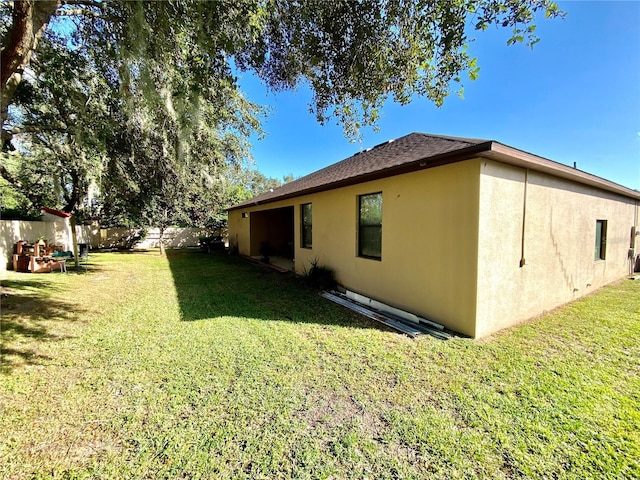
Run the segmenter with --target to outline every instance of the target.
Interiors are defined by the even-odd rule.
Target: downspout
[[[521,243],[521,258],[519,264],[520,269],[526,264],[525,255],[525,238],[526,216],[527,194],[528,177],[529,169],[526,169],[525,172],[524,184],[523,201],[522,222]]]

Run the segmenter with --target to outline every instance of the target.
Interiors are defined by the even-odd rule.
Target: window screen
[[[302,227],[301,236],[301,243],[303,248],[312,248],[312,203],[301,204],[301,223]]]
[[[597,220],[596,223],[595,248],[595,254],[594,256],[595,260],[606,260],[606,250],[607,228],[607,220]]]
[[[359,218],[358,241],[358,255],[364,257],[381,259],[382,223],[382,193],[377,193],[359,196]]]

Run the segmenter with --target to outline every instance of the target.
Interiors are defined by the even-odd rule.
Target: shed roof
[[[47,207],[43,207],[42,206],[41,211],[57,216],[63,218],[70,218],[72,215],[69,213],[54,209]]]
[[[547,173],[640,200],[640,192],[631,189],[588,173],[508,146],[492,140],[454,137],[421,133],[412,133],[405,136],[375,146],[317,171],[231,207],[230,210],[262,204],[382,178],[475,158],[482,157]]]

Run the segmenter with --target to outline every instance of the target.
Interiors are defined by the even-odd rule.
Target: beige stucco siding
[[[249,236],[250,231],[249,222],[242,218],[242,212],[246,210],[232,210],[228,212],[228,237],[229,247],[231,250],[238,249],[239,253],[247,256],[250,243]]]
[[[586,294],[629,273],[630,231],[637,217],[637,201],[598,189],[532,171],[528,172],[526,195],[526,212],[524,220],[524,266],[520,267],[522,252],[522,233],[526,170],[488,160],[482,162],[480,184],[477,326],[475,336],[483,336],[541,313]],[[607,220],[606,260],[594,260],[596,220]]]
[[[237,245],[241,254],[250,255],[250,216],[252,212],[294,205],[295,269],[300,274],[315,259],[334,270],[339,283],[347,288],[392,305],[427,317],[459,332],[471,335],[475,334],[476,268],[477,264],[479,176],[480,160],[473,160],[396,176],[230,212],[229,217],[230,243]],[[383,192],[382,257],[381,261],[357,257],[358,195]],[[311,249],[301,248],[300,207],[304,203],[313,203],[313,244]],[[243,211],[250,215],[242,219]]]

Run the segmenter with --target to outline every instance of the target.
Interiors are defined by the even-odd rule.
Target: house
[[[257,256],[265,245],[276,255],[289,255],[300,274],[315,260],[335,271],[337,281],[347,289],[392,306],[436,321],[455,331],[478,338],[510,326],[589,293],[634,271],[636,256],[640,192],[587,173],[494,141],[414,133],[379,145],[232,207],[229,211],[229,244],[242,255]]]

